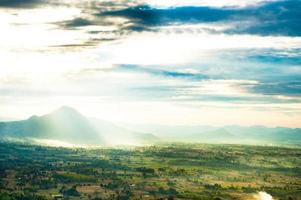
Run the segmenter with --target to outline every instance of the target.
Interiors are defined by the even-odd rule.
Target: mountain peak
[[[64,121],[70,119],[85,120],[86,118],[79,112],[73,108],[68,106],[63,106],[55,110],[49,114],[45,115],[45,116],[57,119],[64,120]]]
[[[71,107],[67,106],[62,106],[52,112],[53,113],[73,113],[80,114],[77,110]]]
[[[67,111],[77,111],[75,109],[69,106],[64,105],[60,107],[56,110]]]
[[[33,115],[28,119],[31,120],[35,120],[39,118],[37,115]]]

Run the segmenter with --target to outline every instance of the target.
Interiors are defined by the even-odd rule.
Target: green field
[[[139,147],[123,149],[119,148],[75,149],[36,146],[23,144],[0,143],[0,173],[1,179],[0,186],[0,200],[21,199],[120,199],[229,199],[256,200],[257,194],[261,191],[272,195],[274,199],[301,199],[301,148],[291,148],[264,146],[230,145],[188,144],[167,144],[145,147]]]

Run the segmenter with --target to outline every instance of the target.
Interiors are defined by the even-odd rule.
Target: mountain
[[[87,118],[73,108],[64,106],[48,114],[41,116],[33,116],[26,120],[5,122],[0,122],[0,139],[23,139],[30,140],[34,139],[68,143],[78,145],[135,145],[152,144],[159,141],[176,142],[223,143],[252,144],[280,144],[289,145],[293,144],[299,146],[301,145],[301,128],[288,128],[280,127],[270,128],[262,126],[253,126],[249,127],[235,126],[213,127],[215,126],[188,126],[140,125],[136,125],[132,126],[124,124],[122,128],[114,124],[103,120]],[[140,130],[138,132],[132,130]]]
[[[73,144],[90,145],[122,144],[143,144],[155,141],[156,137],[150,134],[145,134],[133,132],[119,127],[111,123],[105,121],[93,119],[93,120],[87,118],[71,107],[64,106],[48,114],[39,117],[37,116],[33,116],[26,120],[10,122],[0,122],[0,138],[22,138],[26,139],[30,138],[61,141]]]
[[[149,125],[144,125],[124,124],[123,126],[141,131],[154,133],[157,136],[166,141],[172,142],[173,141],[197,142],[216,143],[225,143],[248,144],[258,144],[263,145],[267,144],[284,145],[294,145],[301,146],[301,129],[299,128],[276,127],[254,126],[244,127],[246,126],[238,126],[236,125],[219,127],[211,126],[173,126],[157,125],[153,124]]]
[[[106,142],[106,144],[114,145],[118,145],[121,144],[121,145],[150,144],[158,141],[159,139],[152,134],[148,133],[142,133],[134,131],[114,125],[113,123],[102,120],[96,119],[91,119],[90,121],[97,131],[97,132],[101,134]]]
[[[225,129],[223,128],[219,128],[221,129],[212,130],[207,132],[203,132],[196,134],[191,135],[191,138],[194,139],[203,140],[220,141],[230,140],[236,137],[230,133]]]
[[[190,132],[183,132],[186,133],[185,136],[180,138],[178,137],[168,138],[172,140],[172,139],[180,141],[189,142],[209,143],[232,143],[238,139],[238,137],[230,133],[230,132],[223,128],[208,129],[204,128],[205,129],[200,129],[199,133],[194,131]]]
[[[262,126],[240,127],[242,126],[229,126],[224,128],[233,134],[233,135],[244,138],[263,141],[267,142],[282,143],[301,143],[301,129],[299,128],[294,128],[278,127],[270,128]]]

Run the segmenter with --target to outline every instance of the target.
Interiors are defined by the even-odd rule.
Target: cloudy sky
[[[45,114],[62,105],[71,105],[86,115],[116,122],[179,125],[255,125],[301,127],[301,1],[295,0],[144,0],[0,0],[0,119],[25,119],[33,114]]]

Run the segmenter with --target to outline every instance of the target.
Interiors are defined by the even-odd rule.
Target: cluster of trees
[[[44,197],[30,193],[0,193],[0,199],[3,200],[47,200]]]
[[[80,194],[77,190],[75,185],[70,188],[65,187],[67,186],[62,186],[61,190],[60,188],[60,193],[66,196],[78,196],[76,197],[80,196]]]

